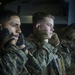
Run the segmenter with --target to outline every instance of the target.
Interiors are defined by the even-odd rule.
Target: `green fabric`
[[[62,55],[64,61],[65,67],[66,69],[71,66],[71,59],[72,61],[71,56],[71,51],[70,53],[71,49],[69,42],[65,40],[62,40],[62,41],[58,48],[59,53]]]
[[[26,45],[29,46],[29,49],[28,49],[30,53],[34,56],[38,63],[41,69],[42,72],[46,66],[47,67],[48,64],[53,60],[55,51],[57,51],[53,48],[55,47],[53,47],[48,43],[44,41],[43,40],[38,42],[36,39],[35,40],[32,34],[29,38],[26,38]],[[34,75],[42,75],[41,72],[39,74],[31,74]],[[32,73],[32,71],[30,72]],[[38,40],[38,37],[37,38]],[[32,64],[32,66],[33,66],[33,65]],[[37,70],[36,71],[37,73]]]
[[[72,64],[67,70],[67,75],[75,75],[75,64]]]
[[[60,43],[60,41],[58,36],[55,32],[52,37],[49,39],[49,43],[55,47],[59,45]]]
[[[2,54],[4,55],[0,57],[0,74],[3,75],[23,75],[23,72],[22,72],[24,69],[25,75],[28,75],[27,70],[23,67],[25,67],[25,64],[27,60],[27,58],[25,54],[25,53],[20,50],[15,46],[13,45],[9,45],[7,49],[6,47],[6,52],[3,52],[6,54]]]

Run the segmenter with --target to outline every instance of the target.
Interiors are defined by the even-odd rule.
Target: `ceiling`
[[[19,0],[23,3],[27,3],[38,4],[44,4],[49,3],[47,4],[52,3],[59,3],[61,1],[59,0]]]
[[[0,0],[0,3],[3,3],[0,5],[4,5],[14,1],[20,1],[21,3],[25,3],[38,4],[59,4],[57,3],[62,4],[66,3],[67,0]]]
[[[59,4],[60,5],[60,9],[62,9],[61,12],[61,14],[66,15],[67,15],[68,11],[68,2],[67,1],[69,0],[0,0],[0,10],[3,10],[4,9],[4,5],[14,1],[19,1],[24,4],[38,4],[36,5],[44,4]]]
[[[44,2],[49,3],[59,3],[60,1],[64,1],[62,0],[0,0],[1,3],[4,4],[14,1],[20,1],[26,3],[46,3]]]

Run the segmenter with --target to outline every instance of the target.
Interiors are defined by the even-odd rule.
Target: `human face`
[[[3,27],[8,29],[11,34],[12,32],[14,36],[19,37],[19,33],[21,33],[20,25],[21,23],[20,22],[20,18],[17,16],[11,16],[9,21],[8,21],[3,24]]]
[[[52,18],[46,17],[44,22],[41,22],[39,26],[40,28],[41,29],[45,31],[46,31],[47,35],[48,35],[47,38],[48,39],[50,39],[52,37],[54,29],[53,26],[54,28],[54,20]]]

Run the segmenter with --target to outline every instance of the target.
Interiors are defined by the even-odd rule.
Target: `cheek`
[[[11,33],[15,34],[16,33],[16,29],[15,28],[11,28],[11,31],[10,29]]]
[[[7,29],[8,29],[10,33],[14,33],[15,32],[15,28],[11,27],[7,27]]]
[[[44,27],[41,27],[41,29],[47,31],[48,28],[46,26],[42,26]]]
[[[45,30],[48,32],[50,32],[50,28],[49,27],[45,27]]]

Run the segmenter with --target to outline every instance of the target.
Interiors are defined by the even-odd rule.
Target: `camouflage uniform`
[[[65,29],[63,37],[61,40],[61,43],[59,47],[59,51],[61,55],[62,54],[64,61],[67,73],[67,75],[75,75],[75,70],[74,72],[75,68],[75,41],[74,43],[75,39],[75,31],[72,26],[69,26]]]
[[[27,56],[26,56],[24,52],[22,50],[18,49],[19,48],[13,45],[9,45],[9,46],[6,50],[6,52],[2,50],[4,52],[2,53],[1,51],[0,64],[0,74],[2,75],[32,75],[32,74],[31,74],[30,74],[32,71],[33,73],[33,74],[34,75],[39,75],[39,72],[41,75],[41,70],[40,66],[39,66],[37,61],[30,52]],[[28,67],[28,71],[26,67],[26,65]],[[28,66],[29,61],[30,63]],[[29,71],[31,72],[29,73]]]
[[[40,44],[41,48],[37,47],[36,44],[33,39],[25,39],[27,40],[26,43],[29,47],[30,45],[30,49],[29,50],[31,53],[36,59],[40,66],[42,71],[43,71],[44,68],[51,62],[54,57],[53,51],[51,51],[55,49],[49,44],[45,42],[42,43],[44,44]]]
[[[57,36],[55,32],[54,34],[50,40],[49,39],[49,44],[50,42],[53,46],[58,48],[57,55],[58,53],[59,58],[63,59],[64,57],[65,67],[68,68],[71,64],[71,57],[70,50],[71,46],[70,48],[70,42],[66,40],[61,39],[63,40],[59,40],[58,36]],[[68,63],[68,61],[69,61],[69,62]]]
[[[20,50],[15,46],[10,44],[5,50],[6,51],[1,52],[0,59],[0,74],[3,75],[29,75],[29,74],[25,67],[25,64],[27,60],[27,58],[25,54],[25,53]],[[24,73],[23,71],[24,69]]]
[[[60,40],[57,34],[55,32],[51,38],[50,40],[49,38],[49,43],[53,46],[58,49],[56,53],[58,56],[57,60],[59,69],[61,74],[62,75],[66,75],[66,72],[64,62],[62,55],[59,51],[61,51],[61,49],[59,49],[60,41]],[[48,66],[49,70],[50,68],[51,70],[51,75],[55,75],[53,67],[51,68],[49,67],[51,66]]]
[[[62,56],[65,64],[66,72],[67,70],[67,75],[75,75],[74,68],[75,70],[75,45],[73,41],[61,40],[63,41],[61,45],[59,47],[59,52]],[[72,74],[72,72],[73,72],[73,73]]]
[[[36,58],[37,61],[37,60],[41,68],[42,71],[42,73],[45,67],[47,67],[47,65],[52,61],[55,55],[55,51],[57,50],[55,48],[48,43],[47,42],[43,41],[44,37],[42,36],[43,34],[41,34],[41,31],[40,34],[37,32],[27,38],[26,38],[26,44],[27,46],[31,47],[29,48],[29,52],[31,52],[32,55]],[[42,74],[39,74],[39,75],[42,75]],[[36,34],[37,33],[37,34]],[[38,35],[37,35],[38,34]]]
[[[25,62],[26,63],[28,59],[24,52],[21,50],[15,45],[10,44],[11,40],[13,40],[12,36],[13,38],[13,34],[9,32],[10,31],[6,28],[2,28],[4,29],[0,30],[0,75],[29,75],[29,73],[26,68],[25,66]]]
[[[58,49],[60,50],[58,50],[61,55],[62,55],[65,65],[66,69],[71,66],[71,56],[69,43],[65,40],[62,40],[62,42],[59,46]]]
[[[12,36],[14,35],[8,33],[8,30],[6,28],[3,32],[5,33],[4,38],[2,38],[2,42],[0,42],[0,74],[3,75],[33,75],[31,74],[30,74],[32,71],[33,73],[33,74],[38,75],[39,75],[39,72],[41,75],[41,69],[36,59],[35,60],[35,56],[34,58],[33,56],[29,51],[28,55],[25,54],[25,50],[28,49],[26,47],[23,49],[22,50],[18,48],[19,47],[8,43],[12,40]],[[27,70],[26,65],[28,68],[28,70]],[[28,66],[29,61],[30,63]],[[29,69],[30,71],[30,72],[29,74],[29,70],[28,72]],[[5,32],[6,30],[7,32]]]
[[[54,32],[51,38],[50,40],[49,38],[49,43],[55,47],[56,47],[60,44],[60,40],[57,34]]]

